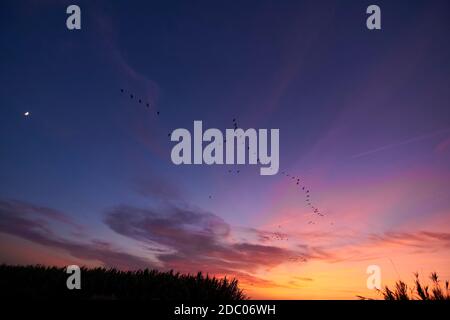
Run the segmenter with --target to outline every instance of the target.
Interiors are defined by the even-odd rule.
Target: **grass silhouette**
[[[450,300],[449,280],[445,281],[445,285],[441,286],[440,280],[436,272],[430,273],[431,285],[425,284],[419,279],[419,274],[414,272],[414,285],[410,287],[404,282],[400,280],[396,282],[393,288],[386,286],[378,292],[383,296],[384,300]],[[358,296],[358,298],[365,300],[366,298],[362,296]]]
[[[230,280],[226,278],[220,279],[199,273],[195,275],[175,273],[173,271],[163,272],[155,270],[122,271],[115,269],[81,267],[81,290],[67,290],[66,281],[71,274],[67,274],[65,268],[36,265],[32,266],[18,266],[0,265],[0,289],[2,298],[57,299],[84,299],[88,300],[97,299],[153,300],[170,301],[213,301],[242,300],[247,298],[243,292],[238,286],[238,280],[234,279]]]

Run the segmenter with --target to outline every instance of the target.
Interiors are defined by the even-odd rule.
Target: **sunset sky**
[[[380,265],[383,285],[399,280],[411,281],[416,270],[425,278],[433,271],[450,280],[450,11],[450,1],[251,1],[6,1],[0,3],[1,60],[0,82],[0,263],[104,266],[124,269],[151,268],[237,277],[250,297],[274,299],[354,299],[357,295],[381,297],[366,287],[368,265]],[[240,128],[278,128],[280,132],[280,173],[261,177],[258,165],[173,165],[169,155],[174,144],[167,135],[178,127],[193,131],[193,120],[202,120],[205,128],[233,129],[233,118]],[[382,11],[382,30],[369,31],[366,27],[366,6],[376,3]],[[82,30],[66,29],[66,7],[72,3],[81,7]],[[323,216],[316,214],[307,204],[304,188],[309,191],[311,201]]]

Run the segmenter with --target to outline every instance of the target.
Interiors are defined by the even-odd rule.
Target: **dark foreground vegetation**
[[[413,285],[409,286],[404,281],[397,281],[394,287],[390,288],[387,286],[378,291],[385,300],[450,300],[450,293],[449,282],[448,280],[442,283],[437,274],[434,271],[430,276],[431,284],[426,284],[421,281],[418,273],[413,274],[415,277]],[[368,299],[361,296],[357,296],[362,299]]]
[[[240,300],[246,298],[241,289],[239,289],[237,280],[219,279],[198,273],[197,275],[185,275],[172,272],[161,272],[154,270],[124,271],[113,269],[97,268],[91,269],[81,268],[81,290],[68,290],[66,284],[67,278],[71,275],[66,273],[65,268],[39,266],[16,266],[0,265],[0,297],[5,298],[52,299],[130,299],[135,300],[190,301]]]

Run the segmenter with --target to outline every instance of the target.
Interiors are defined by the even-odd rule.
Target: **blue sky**
[[[285,220],[282,231],[294,239],[299,232],[320,232],[339,236],[350,229],[360,235],[350,241],[356,245],[371,232],[384,234],[406,226],[408,232],[421,232],[417,226],[405,222],[429,216],[429,230],[441,232],[442,221],[449,218],[448,194],[450,121],[449,100],[449,4],[445,1],[376,1],[382,10],[382,31],[368,31],[365,25],[367,1],[249,1],[241,2],[219,1],[119,1],[77,2],[82,12],[82,30],[70,32],[65,26],[67,1],[2,1],[0,22],[2,59],[0,77],[0,198],[57,210],[84,228],[84,239],[100,238],[123,251],[139,252],[141,258],[159,260],[154,253],[142,253],[135,246],[144,240],[104,222],[121,205],[158,210],[162,216],[170,215],[173,208],[212,214],[231,228],[225,243],[262,245],[248,231],[252,228],[274,233]],[[310,213],[304,202],[304,194],[283,175],[259,176],[259,168],[244,165],[238,174],[230,174],[227,166],[174,166],[170,160],[171,142],[167,135],[176,128],[193,129],[193,120],[202,120],[205,127],[233,128],[233,117],[242,128],[280,128],[280,170],[299,177],[313,195],[314,203],[328,216],[321,220]],[[152,236],[149,241],[176,251],[178,243]],[[73,239],[73,231],[66,226],[51,229],[61,238]],[[12,228],[5,227],[3,233],[30,240]],[[286,247],[277,243],[263,243],[271,250]],[[214,264],[210,269],[219,273],[232,272]],[[190,270],[188,260],[173,265]],[[246,270],[254,275],[265,265],[263,261],[259,267]],[[277,279],[276,274],[259,274],[260,278]],[[3,252],[3,260],[14,262],[9,253]],[[160,258],[163,267],[171,266],[166,257]],[[373,221],[373,210],[380,210],[379,218]],[[206,257],[212,253],[206,249],[197,254]],[[55,243],[45,242],[50,251]],[[380,206],[383,198],[390,205]],[[284,264],[280,257],[275,266]],[[313,218],[316,225],[306,225]]]

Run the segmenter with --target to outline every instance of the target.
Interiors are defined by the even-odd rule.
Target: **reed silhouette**
[[[38,265],[32,266],[18,266],[0,265],[0,294],[2,298],[24,298],[45,300],[50,299],[111,299],[181,301],[211,301],[242,300],[247,298],[238,285],[238,280],[234,279],[230,280],[226,278],[221,279],[204,275],[200,272],[195,275],[175,273],[173,271],[165,272],[154,270],[121,271],[116,269],[96,268],[81,268],[81,290],[67,290],[66,281],[71,274],[67,274],[65,268]]]
[[[385,300],[450,300],[450,295],[449,280],[445,281],[444,287],[441,285],[441,281],[435,271],[430,274],[431,284],[426,284],[421,281],[418,273],[414,273],[414,284],[410,287],[403,281],[400,280],[395,283],[394,287],[390,288],[387,286],[378,291]],[[369,298],[358,296],[358,298],[365,300]]]

